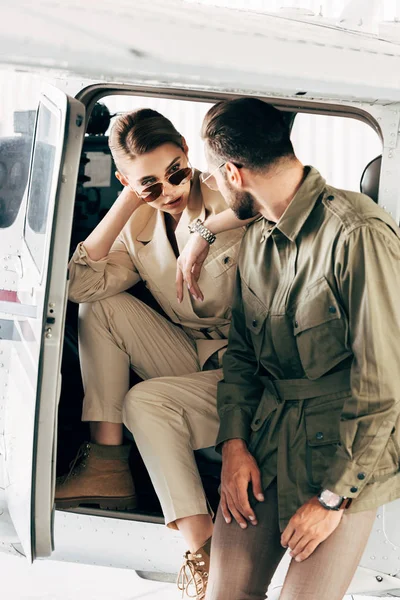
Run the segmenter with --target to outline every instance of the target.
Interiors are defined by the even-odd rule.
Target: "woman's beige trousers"
[[[214,446],[218,428],[216,401],[217,382],[223,377],[221,368],[201,371],[194,342],[181,328],[168,321],[141,301],[125,292],[102,300],[81,305],[79,315],[79,347],[85,395],[82,420],[122,423],[131,431],[148,470],[163,510],[166,523],[173,527],[176,519],[197,514],[207,514],[208,506],[192,450]],[[129,389],[130,369],[134,370],[143,381]]]

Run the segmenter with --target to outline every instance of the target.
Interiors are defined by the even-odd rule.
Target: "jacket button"
[[[327,198],[328,201],[332,201],[334,200],[334,196],[333,195],[329,195]]]
[[[358,490],[358,488],[354,486],[353,487],[352,486],[350,490],[351,492],[352,493],[356,493]]]
[[[223,258],[223,262],[224,264],[228,264],[230,262],[230,258],[231,257],[227,256]]]
[[[297,329],[298,325],[298,321],[295,321],[294,324],[294,325]]]
[[[333,314],[337,312],[337,310],[335,306],[329,306],[329,312]]]
[[[255,420],[255,425],[259,425],[261,421],[262,420],[258,418],[258,419]]]
[[[361,472],[359,474],[358,472],[357,478],[360,480],[364,480],[366,476],[365,473]]]
[[[253,320],[252,322],[252,326],[255,328],[256,328],[258,324],[257,320]]]
[[[323,432],[317,432],[315,437],[316,437],[317,440],[322,440],[324,439],[324,435]]]

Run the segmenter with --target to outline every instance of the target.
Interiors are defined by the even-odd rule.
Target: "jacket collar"
[[[299,233],[310,215],[318,199],[326,186],[326,181],[314,167],[308,166],[304,168],[308,171],[299,189],[279,220],[270,232],[271,234],[274,229],[279,229],[290,241],[294,242]]]

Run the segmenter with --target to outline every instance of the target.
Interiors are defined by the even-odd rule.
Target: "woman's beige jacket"
[[[176,258],[167,236],[163,212],[143,204],[133,214],[115,241],[108,255],[103,259],[96,261],[89,259],[83,242],[79,244],[69,263],[69,299],[78,303],[97,301],[129,289],[142,279],[146,286],[173,323],[181,325],[196,342],[201,367],[214,352],[226,347],[231,315],[231,307],[235,278],[237,259],[244,228],[218,234],[205,262],[198,282],[204,296],[204,302],[194,300],[185,287],[183,303],[178,303],[175,284],[176,270]],[[197,170],[192,183],[188,204],[182,215],[175,233],[179,250],[183,250],[190,237],[188,225],[198,218],[203,220],[209,215],[224,211],[228,207],[221,195],[202,184]]]

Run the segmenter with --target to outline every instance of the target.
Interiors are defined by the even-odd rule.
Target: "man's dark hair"
[[[247,97],[228,101],[220,101],[209,110],[204,119],[202,129],[202,136],[212,153],[222,160],[228,161],[253,170],[264,170],[283,157],[295,157],[289,134],[289,127],[285,122],[280,111],[269,104],[256,98]]]

